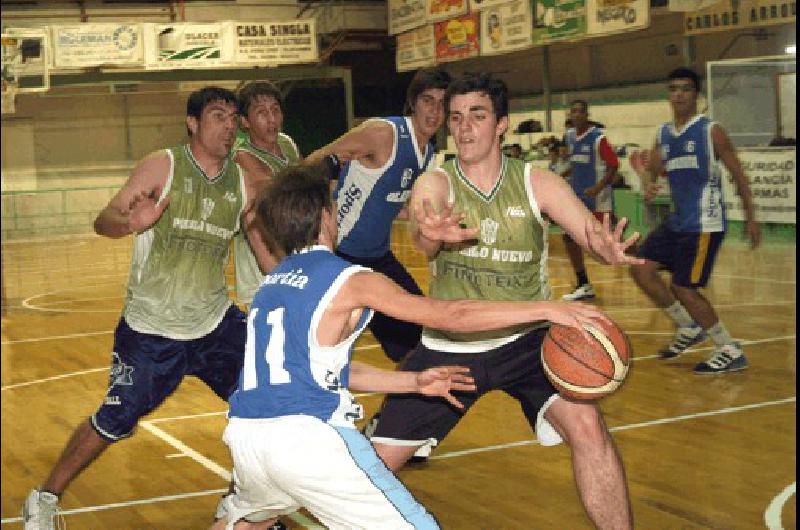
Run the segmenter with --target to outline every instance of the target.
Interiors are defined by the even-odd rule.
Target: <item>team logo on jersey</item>
[[[202,208],[201,217],[204,222],[209,218],[213,211],[215,206],[215,202],[210,198],[207,197],[202,200]]]
[[[110,379],[109,386],[122,385],[128,386],[133,385],[133,379],[131,374],[134,370],[134,366],[129,366],[122,362],[117,352],[112,352],[112,364],[110,372]]]
[[[586,145],[582,145],[581,148],[581,152],[587,153],[590,152],[590,146]]]
[[[685,151],[689,153],[693,153],[695,150],[695,142],[692,140],[688,140],[685,144]]]
[[[409,183],[413,177],[413,170],[410,168],[406,168],[403,172],[401,179],[401,187],[406,188],[409,186]]]
[[[509,206],[507,210],[507,215],[510,217],[522,218],[526,217],[524,209],[520,206]]]
[[[232,203],[236,203],[236,197],[234,193],[230,191],[227,191],[224,195],[224,199]]]
[[[480,223],[480,227],[481,239],[484,244],[489,245],[494,244],[497,238],[497,232],[500,225],[499,223],[490,218],[485,218]]]

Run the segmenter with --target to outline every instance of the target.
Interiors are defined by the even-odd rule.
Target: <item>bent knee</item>
[[[605,443],[610,437],[601,413],[596,403],[578,403],[559,400],[565,405],[553,411],[548,420],[556,425],[558,429],[563,435],[565,440],[571,447],[582,446],[591,446]]]

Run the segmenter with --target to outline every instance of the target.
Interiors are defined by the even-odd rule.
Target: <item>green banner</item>
[[[587,29],[585,0],[532,0],[533,24],[532,39],[533,45],[542,45],[555,41],[584,38]]]

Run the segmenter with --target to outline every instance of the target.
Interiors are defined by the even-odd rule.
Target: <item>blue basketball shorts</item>
[[[221,398],[226,401],[236,388],[243,363],[246,338],[246,315],[233,304],[227,311],[219,325],[210,333],[198,339],[179,340],[138,332],[130,328],[122,317],[115,331],[108,392],[102,404],[90,420],[92,425],[99,435],[110,443],[131,435],[140,418],[151,412],[175,391],[185,376],[192,375],[202,380]]]
[[[388,357],[395,362],[401,361],[409,351],[413,349],[419,342],[422,330],[419,325],[395,319],[376,311],[368,326],[370,330],[381,345]],[[423,295],[422,291],[410,274],[390,251],[382,257],[374,258],[353,257],[337,251],[338,256],[354,264],[361,265],[383,274],[399,285],[408,292],[415,295]]]
[[[699,288],[707,285],[717,255],[725,236],[725,232],[678,232],[671,230],[664,221],[647,238],[638,251],[638,257],[657,262],[671,272],[673,284],[688,288]]]

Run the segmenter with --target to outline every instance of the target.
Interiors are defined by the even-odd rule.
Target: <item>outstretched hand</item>
[[[623,231],[627,223],[627,218],[621,218],[612,233],[610,225],[610,218],[609,213],[604,213],[603,222],[599,223],[592,217],[587,217],[586,226],[587,249],[606,264],[617,265],[643,265],[645,260],[624,253],[640,238],[640,232],[635,232],[626,240],[622,240]]]
[[[128,223],[130,231],[138,234],[148,229],[157,222],[169,204],[171,198],[168,196],[160,203],[157,202],[158,196],[154,193],[141,192],[133,197],[129,205]]]
[[[476,390],[474,380],[470,374],[469,368],[462,366],[440,366],[433,367],[417,373],[416,378],[418,391],[421,395],[444,397],[449,403],[462,410],[465,406],[451,394],[451,391],[464,391],[471,392]]]
[[[436,213],[429,199],[423,199],[421,208],[415,208],[415,217],[420,233],[429,240],[447,243],[458,243],[475,238],[479,232],[479,228],[463,228],[460,223],[465,219],[466,215],[464,212],[453,214],[454,204],[446,204],[441,212]]]

